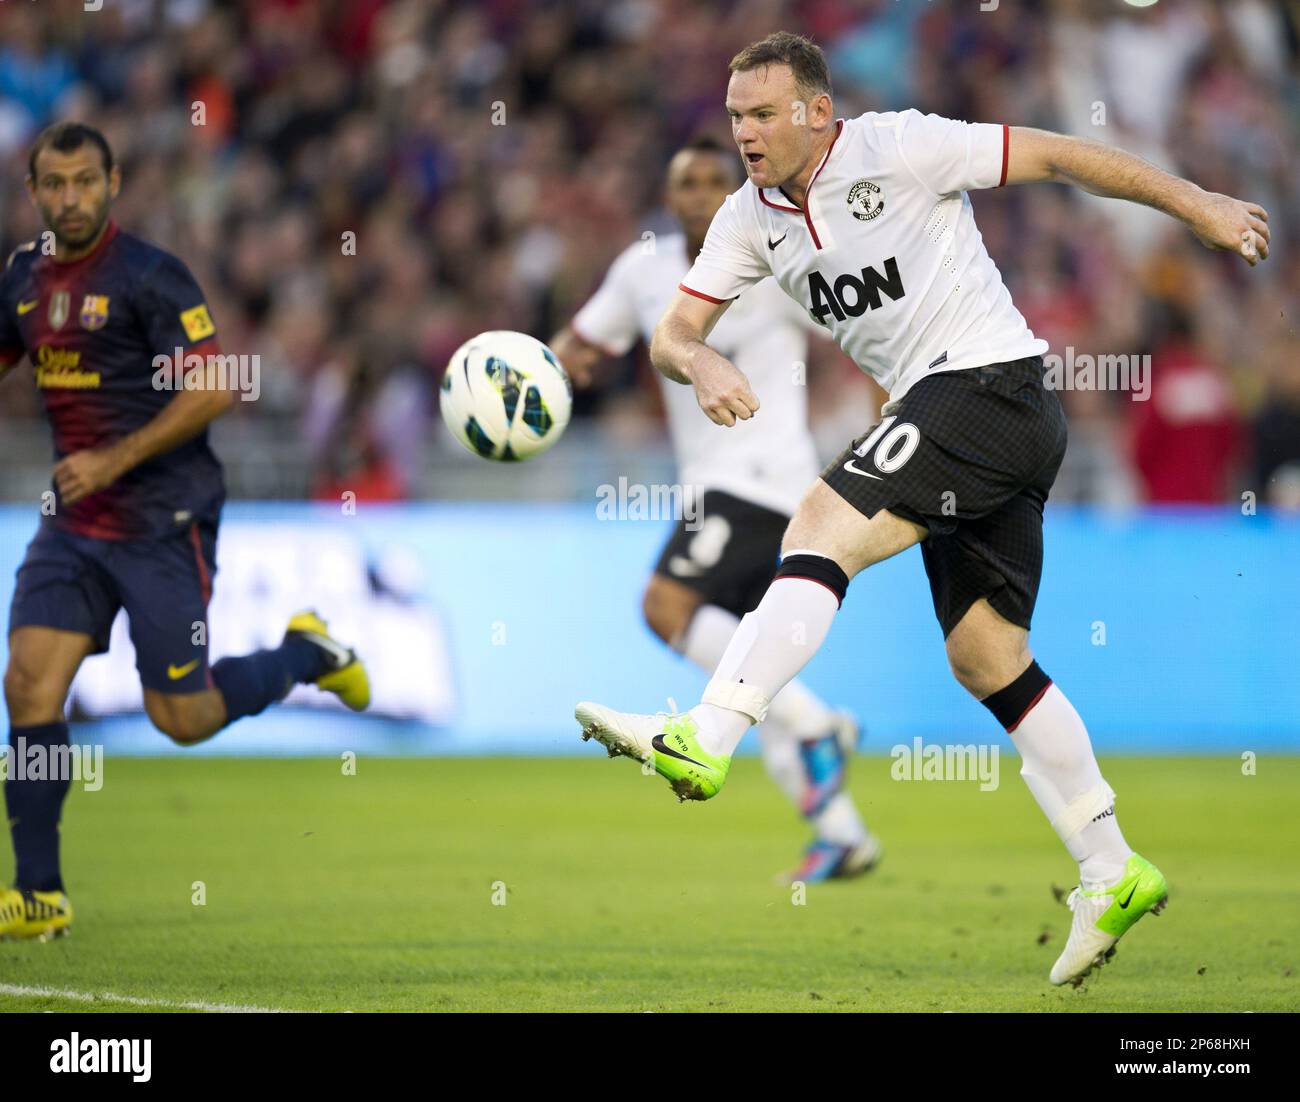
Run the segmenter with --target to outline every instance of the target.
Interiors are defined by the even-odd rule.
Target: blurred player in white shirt
[[[658,637],[709,673],[715,668],[741,617],[757,605],[774,576],[786,524],[819,467],[808,426],[805,378],[809,332],[824,331],[770,279],[749,288],[711,333],[710,343],[743,369],[771,416],[723,433],[703,414],[692,390],[659,377],[683,495],[692,495],[694,523],[680,518],[646,587],[643,604],[646,622]],[[623,356],[639,339],[647,342],[702,246],[711,221],[742,175],[735,154],[711,139],[701,137],[678,152],[669,164],[664,198],[683,232],[636,241],[615,260],[599,289],[549,345],[580,385],[589,381],[592,367],[603,357]],[[849,714],[832,710],[796,678],[777,695],[759,732],[763,760],[771,776],[812,826],[816,835],[789,879],[810,882],[861,874],[880,858],[880,845],[865,827],[844,785],[847,759],[858,739],[858,725]]]

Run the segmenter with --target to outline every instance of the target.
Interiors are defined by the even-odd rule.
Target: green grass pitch
[[[707,804],[677,805],[663,780],[594,755],[578,759],[358,759],[356,776],[345,776],[338,760],[107,759],[101,792],[72,791],[64,816],[63,857],[77,917],[71,937],[53,943],[0,943],[0,1011],[133,1009],[116,1000],[74,1001],[67,994],[309,1010],[1243,1011],[1300,1009],[1299,758],[1261,756],[1257,776],[1243,776],[1235,758],[1110,758],[1103,761],[1128,839],[1160,865],[1171,883],[1171,906],[1124,938],[1114,962],[1080,989],[1053,989],[1046,980],[1070,917],[1050,888],[1072,886],[1070,862],[1018,779],[1015,755],[1003,754],[1001,788],[982,794],[975,783],[892,781],[887,757],[858,758],[851,785],[887,852],[877,872],[859,881],[810,886],[802,906],[771,878],[795,858],[806,831],[752,758],[740,759],[722,796]],[[204,885],[206,904],[192,903],[197,880]]]

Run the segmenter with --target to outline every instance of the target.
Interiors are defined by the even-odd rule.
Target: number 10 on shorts
[[[913,423],[894,424],[897,414],[885,418],[859,446],[854,449],[856,455],[865,458],[875,450],[873,462],[876,468],[883,473],[891,473],[899,469],[911,458],[920,441],[920,432]]]

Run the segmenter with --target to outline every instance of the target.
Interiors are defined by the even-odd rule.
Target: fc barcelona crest
[[[70,293],[66,290],[57,290],[52,294],[47,316],[51,329],[58,330],[66,323],[70,310]]]
[[[104,326],[108,318],[109,302],[109,296],[87,294],[84,299],[79,316],[80,325],[85,329],[94,331]]]

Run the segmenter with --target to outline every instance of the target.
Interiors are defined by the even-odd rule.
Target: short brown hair
[[[62,153],[70,153],[87,143],[95,145],[100,150],[105,174],[111,173],[114,163],[113,154],[107,141],[101,132],[94,128],[77,122],[66,121],[53,124],[42,131],[37,137],[29,152],[29,173],[34,179],[38,153],[48,147]]]
[[[742,50],[730,61],[729,72],[747,72],[765,65],[782,64],[790,67],[800,94],[809,99],[824,93],[830,95],[832,90],[825,52],[808,37],[780,30]]]

